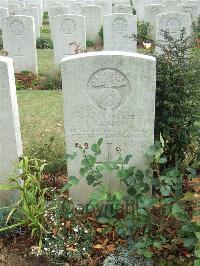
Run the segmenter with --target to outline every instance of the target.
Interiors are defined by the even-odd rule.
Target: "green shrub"
[[[53,69],[44,75],[44,76],[41,80],[40,85],[40,89],[45,90],[61,90],[62,88],[62,82],[61,75],[61,71],[57,69]]]
[[[200,16],[197,17],[199,18],[195,21],[193,21],[192,27],[194,35],[194,38],[200,38]]]
[[[156,104],[155,134],[157,139],[161,133],[167,144],[165,152],[168,159],[169,164],[181,163],[191,164],[196,160],[199,153],[200,135],[200,110],[199,106],[200,94],[200,85],[199,81],[200,71],[200,59],[190,55],[191,42],[189,38],[186,38],[184,30],[180,36],[179,40],[175,39],[167,32],[163,32],[164,38],[164,42],[159,44],[161,51],[157,56],[157,81]]]
[[[143,42],[147,40],[149,40],[149,36],[148,34],[151,29],[150,23],[142,21],[138,21],[137,24],[137,39],[138,45],[142,45]]]
[[[36,44],[37,49],[53,49],[53,43],[51,39],[47,37],[41,37],[37,39]]]
[[[37,89],[40,82],[40,78],[38,76],[31,72],[27,71],[22,71],[21,73],[17,73],[15,74],[16,84],[16,89],[18,90],[33,89]]]
[[[102,26],[99,32],[100,39],[102,46],[104,41],[103,30],[103,26]]]
[[[90,48],[90,47],[94,47],[95,45],[95,43],[93,41],[89,40],[86,41],[86,46]]]

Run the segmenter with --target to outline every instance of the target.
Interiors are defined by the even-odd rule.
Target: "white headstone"
[[[107,51],[119,51],[132,52],[136,52],[137,50],[137,16],[128,14],[124,14],[120,13],[121,14],[116,14],[104,16],[104,25],[103,29],[104,35],[104,50]]]
[[[43,8],[40,3],[28,3],[27,6],[30,7],[37,7],[38,8],[39,16],[39,20],[40,26],[42,26],[43,18]]]
[[[102,18],[102,9],[100,6],[90,5],[92,6],[87,5],[82,7],[82,15],[85,16],[86,22],[86,36],[87,40],[93,41],[97,41],[99,38],[99,34],[101,27],[103,23]]]
[[[14,62],[14,66],[15,72],[30,71],[37,74],[38,70],[37,61],[36,45],[35,30],[34,22],[32,17],[24,16],[10,16],[2,19],[2,27],[3,47],[4,51],[8,52],[8,56],[13,58]]]
[[[63,15],[65,14],[69,14],[70,10],[68,6],[54,6],[50,7],[48,12],[49,16],[49,21],[51,29],[52,28],[53,18],[55,16]]]
[[[81,2],[71,1],[69,6],[70,8],[70,14],[82,15],[81,14],[81,9],[84,4],[85,3]]]
[[[193,21],[197,20],[198,16],[198,5],[195,5],[187,3],[186,4],[182,4],[178,6],[181,14],[182,13],[183,13],[191,15],[191,17]]]
[[[191,16],[187,14],[175,13],[163,13],[165,14],[160,14],[156,16],[156,42],[158,43],[162,43],[164,42],[163,31],[168,31],[170,35],[174,38],[180,38],[181,33],[183,29],[185,29],[186,35],[189,36],[190,36],[191,32],[191,24],[192,26]],[[156,50],[159,51],[159,48]]]
[[[8,8],[9,15],[15,15],[18,10],[20,6],[19,4],[10,4],[9,3]]]
[[[144,21],[150,23],[150,27],[151,28],[150,30],[149,35],[154,41],[155,37],[156,16],[159,14],[164,13],[165,7],[165,6],[158,4],[152,4],[148,5],[145,5],[145,12]]]
[[[96,5],[101,6],[102,8],[102,14],[103,16],[106,15],[112,14],[112,1],[110,0],[105,0],[107,1],[103,0],[96,0]]]
[[[1,19],[7,16],[8,16],[8,9],[6,8],[0,7],[0,29],[2,29],[1,23]]]
[[[9,185],[8,178],[12,173],[16,166],[15,164],[18,162],[18,158],[22,155],[22,146],[20,129],[18,109],[16,93],[15,79],[14,74],[13,63],[12,59],[5,57],[0,57],[0,184]],[[0,197],[0,207],[7,206],[16,202],[17,193],[13,191],[9,191],[3,192],[1,190]]]
[[[78,45],[81,49],[85,50],[86,48],[86,36],[85,17],[80,15],[75,15],[69,14],[71,15],[65,15],[57,16],[53,17],[53,33],[54,55],[54,63],[56,64],[60,64],[63,57],[75,54],[78,47]]]
[[[122,155],[133,154],[130,165],[135,165],[137,168],[144,169],[148,166],[148,161],[145,156],[145,152],[154,141],[155,94],[156,86],[156,62],[155,58],[139,54],[120,52],[96,52],[67,57],[62,60],[62,74],[64,102],[65,137],[68,154],[74,153],[74,146],[77,142],[81,144],[88,143],[90,147],[92,143],[96,143],[99,138],[103,138],[102,154],[98,159],[98,163],[114,160],[120,155],[116,153],[116,147],[121,147]],[[86,183],[85,178],[81,178],[79,185],[71,189],[71,194],[74,199],[84,203],[88,198],[89,193],[91,189]],[[120,183],[116,176],[114,177],[108,176],[105,179],[106,188],[111,192],[116,191],[120,191]],[[68,172],[69,176],[75,176],[79,179],[80,159],[79,155],[74,161],[68,163]]]
[[[18,9],[18,12],[17,10],[16,15],[20,15],[29,16],[33,17],[35,26],[35,30],[36,38],[39,38],[40,36],[40,28],[39,15],[39,11],[37,7],[25,7],[27,8]]]
[[[133,14],[133,10],[134,10],[133,6],[127,5],[116,5],[114,6],[113,7],[113,13],[120,13]]]

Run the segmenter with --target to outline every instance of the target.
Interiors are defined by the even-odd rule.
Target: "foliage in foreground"
[[[156,103],[155,136],[157,140],[161,133],[166,142],[165,156],[167,156],[169,165],[175,165],[175,163],[181,167],[192,165],[197,161],[199,161],[198,157],[200,153],[199,146],[200,148],[200,110],[199,106],[200,92],[200,85],[199,81],[200,71],[200,62],[199,58],[191,56],[190,52],[192,46],[189,38],[185,36],[185,31],[182,31],[180,39],[174,38],[167,32],[163,32],[164,38],[164,42],[158,45],[161,49],[161,53],[157,54],[157,80]]]
[[[67,194],[70,187],[79,184],[80,177],[69,176],[67,183],[58,188],[45,188],[42,172],[45,166],[39,161],[25,158],[20,162],[19,168],[21,172],[19,176],[10,178],[15,188],[21,192],[19,201],[10,214],[8,220],[17,207],[21,217],[14,226],[25,225],[29,227],[33,236],[37,236],[39,240],[38,254],[44,254],[54,261],[58,262],[83,260],[88,263],[95,254],[100,253],[105,256],[114,251],[121,242],[125,247],[128,239],[134,238],[134,248],[137,256],[142,256],[148,259],[155,259],[159,256],[167,260],[174,259],[183,260],[189,256],[192,257],[194,250],[197,257],[199,253],[199,238],[200,227],[192,220],[192,208],[188,208],[188,202],[197,200],[192,193],[187,194],[183,185],[183,174],[176,168],[167,168],[163,171],[161,166],[167,163],[164,153],[164,142],[162,138],[160,142],[156,142],[146,153],[151,162],[151,170],[141,171],[133,166],[123,167],[129,163],[132,155],[122,156],[119,146],[116,151],[117,159],[109,163],[96,164],[101,151],[102,139],[90,147],[86,145],[76,145],[78,149],[73,155],[67,155],[67,160],[76,159],[77,153],[81,152],[83,157],[80,168],[80,176],[85,179],[89,186],[93,186],[94,190],[89,197],[86,205],[74,204]],[[126,193],[117,191],[110,193],[103,183],[103,175],[108,177],[114,174],[126,186]],[[192,176],[192,169],[187,169],[188,176]],[[1,189],[9,189],[9,187],[0,186]],[[24,181],[22,186],[20,180]],[[150,192],[152,187],[152,196]]]

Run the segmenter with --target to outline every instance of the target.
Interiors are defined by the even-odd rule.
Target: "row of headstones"
[[[36,43],[34,28],[33,18],[25,16],[10,16],[2,19],[2,25],[3,47],[9,56],[13,58],[16,72],[26,71],[30,71],[37,74],[38,70],[37,62]],[[55,64],[60,64],[63,57],[85,51],[86,45],[86,30],[85,17],[78,15],[67,15],[54,16],[52,21],[53,27],[54,59]],[[104,50],[109,51],[116,51],[137,52],[137,16],[126,14],[111,14],[113,15],[104,16],[104,25],[103,29],[104,37]],[[175,37],[180,36],[181,31],[184,27],[187,35],[190,36],[191,28],[191,15],[175,13],[157,15],[156,38],[157,42],[163,41],[162,31],[167,30]],[[95,15],[92,13],[88,13],[88,15]],[[96,19],[99,15],[97,11]],[[98,35],[98,31],[96,31],[96,36]],[[90,33],[94,36],[94,32]]]
[[[148,162],[145,156],[145,152],[149,146],[153,144],[154,136],[155,99],[156,81],[156,60],[152,57],[139,54],[120,52],[91,52],[93,53],[81,54],[64,58],[61,63],[64,100],[65,140],[68,153],[73,153],[75,143],[87,143],[90,145],[94,143],[100,138],[104,139],[101,156],[99,156],[99,163],[116,159],[116,147],[119,146],[122,151],[122,155],[130,154],[134,154],[131,163],[137,167],[143,169],[147,168]],[[8,180],[7,178],[12,171],[18,159],[22,154],[22,146],[16,92],[13,63],[12,59],[5,57],[0,57],[0,127],[0,183],[7,184]],[[85,202],[88,196],[90,190],[83,179],[77,188],[71,191],[73,197],[81,202]],[[15,200],[15,194],[8,191],[4,193],[0,192],[0,205],[5,205],[10,203]],[[75,161],[68,165],[68,174],[79,177],[79,165],[81,158],[78,156]],[[111,175],[105,182],[110,191],[119,190],[120,182],[116,181],[116,177]]]

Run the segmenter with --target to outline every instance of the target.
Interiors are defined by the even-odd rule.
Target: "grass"
[[[48,71],[53,68],[53,50],[51,49],[37,49],[38,60],[38,64],[39,74],[42,75],[44,74]]]
[[[50,160],[53,159],[51,156],[55,157],[62,156],[65,152],[64,136],[63,113],[63,100],[61,91],[29,91],[17,91],[19,109],[21,129],[24,152],[25,155],[33,156],[40,155],[41,159],[43,157]]]

